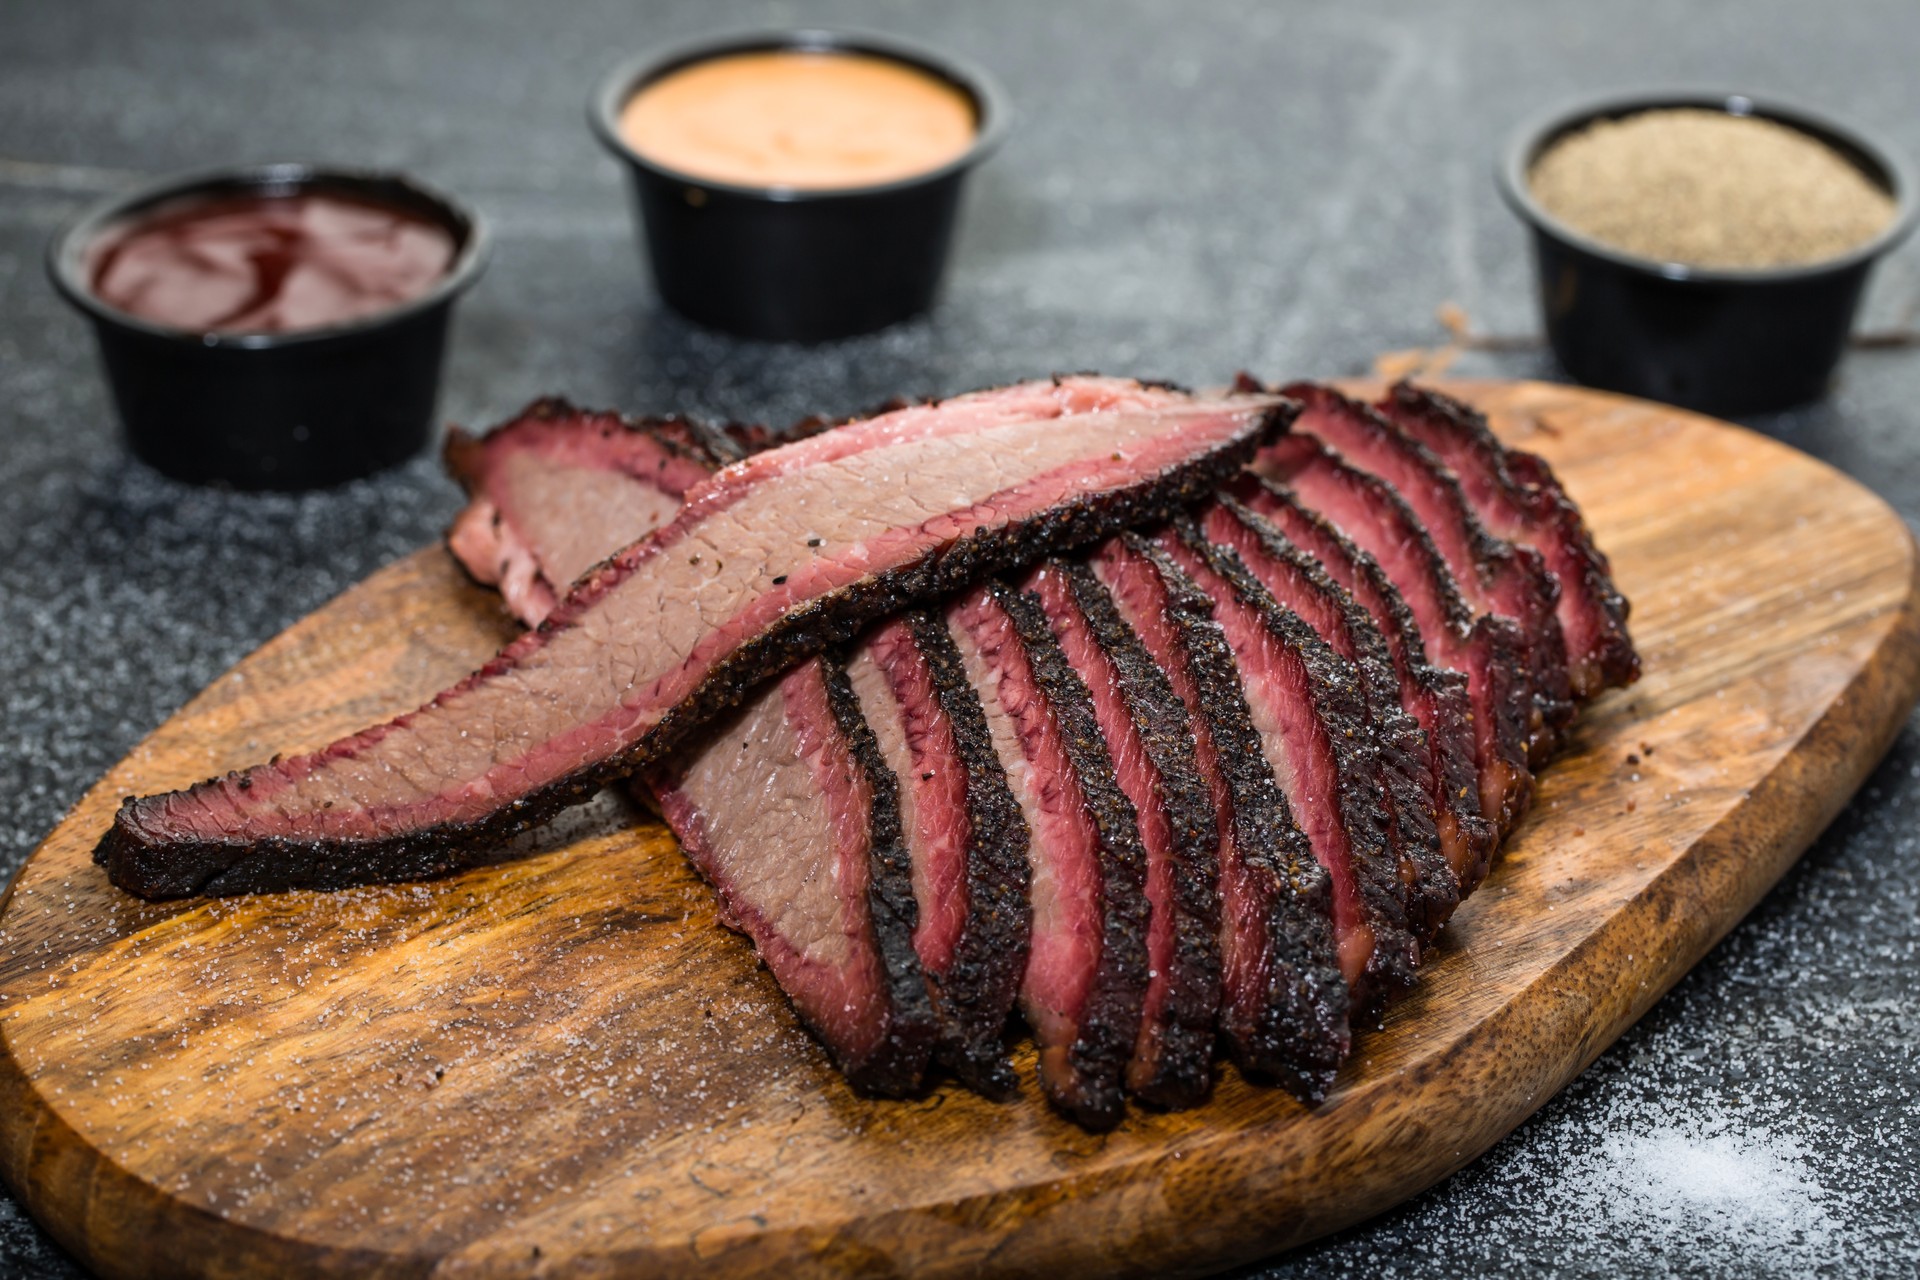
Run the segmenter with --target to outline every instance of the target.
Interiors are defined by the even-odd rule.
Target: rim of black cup
[[[287,348],[380,330],[444,305],[474,282],[486,264],[491,248],[491,230],[476,210],[438,189],[400,172],[284,162],[213,169],[172,175],[107,198],[90,207],[56,234],[47,251],[47,269],[54,286],[71,304],[94,319],[162,339],[211,348],[246,349]],[[110,305],[94,292],[88,271],[87,253],[106,231],[145,212],[185,198],[249,192],[288,196],[307,189],[332,190],[425,213],[446,227],[457,239],[456,255],[446,271],[426,292],[391,307],[340,324],[275,332],[211,332],[156,323]]]
[[[1515,212],[1534,228],[1592,256],[1627,270],[1668,281],[1710,284],[1754,284],[1807,279],[1850,270],[1887,252],[1913,231],[1920,211],[1915,168],[1905,155],[1882,136],[1859,125],[1778,96],[1702,88],[1643,88],[1576,100],[1537,115],[1514,131],[1502,153],[1496,174],[1502,195]],[[1645,258],[1596,241],[1552,216],[1533,197],[1528,179],[1532,165],[1554,142],[1585,125],[1669,108],[1699,108],[1775,121],[1832,147],[1895,200],[1895,214],[1878,234],[1844,253],[1812,263],[1753,269],[1706,268]]]
[[[849,30],[802,28],[786,30],[757,30],[706,36],[657,47],[623,61],[603,79],[587,104],[590,125],[603,145],[621,159],[670,181],[705,190],[782,203],[795,203],[882,195],[931,183],[976,165],[1001,144],[1011,124],[1011,111],[1005,91],[987,71],[969,61],[901,37]],[[627,103],[648,85],[679,69],[728,55],[775,51],[864,54],[908,65],[965,92],[975,107],[976,125],[973,141],[963,153],[942,165],[887,182],[845,187],[758,186],[715,180],[662,165],[630,146],[620,134],[619,118]]]

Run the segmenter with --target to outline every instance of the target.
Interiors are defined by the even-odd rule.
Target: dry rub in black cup
[[[1624,93],[1557,109],[1516,132],[1502,157],[1498,177],[1503,196],[1531,229],[1547,338],[1565,371],[1581,382],[1723,415],[1782,409],[1824,395],[1846,345],[1873,264],[1912,230],[1916,213],[1915,174],[1903,156],[1866,131],[1781,100],[1728,92],[1663,90]],[[1693,146],[1699,150],[1703,128],[1725,132],[1730,118],[1752,138],[1754,124],[1786,160],[1805,160],[1807,173],[1827,172],[1879,208],[1878,225],[1816,260],[1761,266],[1702,265],[1673,257],[1627,251],[1556,216],[1541,198],[1537,169],[1560,143],[1609,136],[1617,149],[1625,126],[1670,121],[1691,118]],[[1621,187],[1595,162],[1592,202],[1621,216]],[[1647,218],[1669,217],[1680,206],[1670,198],[1647,203]],[[1783,200],[1766,206],[1774,214],[1792,216],[1809,202]],[[1778,182],[1782,165],[1765,170]]]
[[[451,306],[484,267],[488,235],[477,213],[404,175],[282,164],[177,176],[97,205],[56,237],[49,250],[49,273],[58,290],[91,320],[126,438],[137,457],[174,478],[246,489],[304,489],[341,483],[404,461],[429,442]]]
[[[931,305],[944,270],[965,177],[1002,140],[1009,121],[1004,95],[988,75],[960,60],[891,37],[807,30],[712,37],[649,53],[624,64],[607,77],[588,107],[594,132],[627,169],[642,241],[659,291],[669,305],[699,323],[746,337],[810,343],[869,332],[916,315]],[[900,95],[884,109],[848,97],[855,91]]]

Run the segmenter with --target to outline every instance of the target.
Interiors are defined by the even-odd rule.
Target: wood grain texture
[[[276,752],[308,748],[418,702],[489,654],[510,631],[491,597],[467,585],[438,547],[392,565],[260,649],[160,728],[84,798],[25,866],[0,908],[0,1176],[65,1246],[107,1275],[742,1275],[1196,1273],[1300,1242],[1378,1212],[1471,1161],[1578,1073],[1741,917],[1828,822],[1883,752],[1920,691],[1920,627],[1913,539],[1890,509],[1832,470],[1765,438],[1663,407],[1541,384],[1459,384],[1509,438],[1548,456],[1585,509],[1633,605],[1646,679],[1593,705],[1489,881],[1456,917],[1416,991],[1360,1042],[1331,1099],[1316,1111],[1224,1072],[1210,1104],[1175,1115],[1138,1109],[1111,1135],[1089,1136],[1046,1111],[1022,1053],[1023,1097],[996,1105],[946,1085],[911,1103],[868,1103],[848,1093],[657,824],[608,797],[514,851],[521,856],[435,884],[150,905],[115,892],[87,859],[121,794],[177,787]]]

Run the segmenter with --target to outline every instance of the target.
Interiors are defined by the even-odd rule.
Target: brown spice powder
[[[1772,121],[1701,109],[1661,109],[1588,126],[1557,141],[1534,164],[1528,178],[1533,196],[1550,215],[1592,239],[1638,257],[1707,268],[1758,269],[1815,263],[1838,256],[1876,236],[1894,217],[1895,201],[1838,152],[1808,135]]]

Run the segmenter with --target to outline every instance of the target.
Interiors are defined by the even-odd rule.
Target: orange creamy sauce
[[[774,51],[723,56],[678,70],[643,88],[623,108],[619,129],[624,142],[651,162],[698,178],[747,186],[828,189],[865,186],[899,180],[943,166],[966,152],[976,136],[975,112],[969,95],[930,74],[882,57],[837,52]]]

